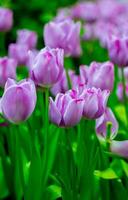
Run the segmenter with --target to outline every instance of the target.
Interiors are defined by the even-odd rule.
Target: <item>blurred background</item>
[[[42,28],[44,24],[53,19],[58,9],[59,8],[74,4],[78,0],[48,0],[48,2],[45,0],[32,0],[28,1],[24,0],[0,0],[0,6],[9,8],[13,10],[14,16],[14,21],[13,28],[7,33],[6,38],[6,45],[7,47],[9,43],[15,42],[16,36],[16,30],[20,29],[25,28],[36,31],[38,35],[39,39],[38,40],[38,48],[41,48],[43,44],[43,41],[42,36],[43,30]]]

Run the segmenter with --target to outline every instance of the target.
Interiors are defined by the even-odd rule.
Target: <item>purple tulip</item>
[[[119,36],[121,37],[112,37],[110,40],[108,45],[109,55],[110,58],[113,63],[118,65],[120,67],[124,67],[128,66],[128,52],[127,54],[128,50],[128,37],[123,37]]]
[[[63,21],[57,22],[51,22],[45,25],[44,30],[44,37],[45,45],[50,47],[53,48],[60,48],[64,49],[64,51],[65,55],[69,56],[70,55],[74,56],[78,56],[81,54],[80,39],[80,29],[81,25],[80,22],[74,23],[72,20],[68,19]]]
[[[97,3],[89,2],[83,2],[76,4],[72,9],[72,15],[75,19],[76,18],[82,19],[88,22],[92,22],[98,19],[99,15],[99,9],[97,5]]]
[[[16,79],[16,70],[17,64],[16,60],[6,57],[2,57],[4,58],[0,58],[0,86],[3,87],[4,87],[5,84],[8,78]]]
[[[119,83],[117,89],[117,96],[120,101],[123,101],[123,84],[121,83]],[[128,82],[126,85],[125,91],[127,98],[128,96]]]
[[[117,16],[123,12],[124,12],[125,6],[122,6],[124,5],[114,0],[106,0],[108,1],[104,0],[100,0],[102,1],[99,1],[98,5],[99,9],[99,14],[102,19],[107,20],[111,20],[111,21],[115,19]]]
[[[5,90],[3,95],[1,99],[1,108],[2,112],[6,119],[13,123],[17,123],[16,124],[26,120],[32,113],[35,107],[36,103],[36,91],[35,86],[32,80],[28,79],[29,80],[24,80],[18,83],[17,83],[12,79],[8,79],[5,85]]]
[[[59,125],[57,126],[68,127],[73,126],[77,124],[80,120],[82,116],[83,108],[83,104],[84,102],[82,98],[75,95],[77,94],[72,91],[72,95],[69,93],[63,94],[59,93],[56,97],[54,102],[52,99],[53,98],[50,98],[49,113],[50,119],[53,123]]]
[[[55,17],[55,21],[58,22],[65,20],[70,18],[71,20],[71,10],[68,8],[61,8],[63,9],[59,9],[57,13],[57,16]]]
[[[9,50],[8,54],[9,52],[9,57],[15,59],[18,63],[20,65],[26,65],[26,64],[28,60],[28,51],[29,49],[27,45],[23,44],[22,45],[20,44],[14,43],[16,44],[11,44],[10,43],[9,48],[8,52]]]
[[[110,41],[110,36],[116,34],[116,35],[120,34],[118,32],[117,26],[109,21],[100,20],[98,21],[94,24],[94,34],[95,38],[96,38],[100,41],[100,45],[105,48],[108,48],[108,45]]]
[[[23,45],[27,45],[29,49],[31,49],[35,48],[35,47],[37,43],[37,36],[36,32],[27,30],[28,29],[24,29],[22,30],[18,30],[17,33],[17,43]]]
[[[104,113],[106,106],[107,100],[109,95],[109,91],[106,90],[102,91],[100,90],[102,89],[90,88],[88,89],[86,89],[85,92],[84,102],[83,117],[84,117],[88,119],[94,119],[98,118]]]
[[[107,134],[107,124],[109,121],[112,125],[111,128],[111,132],[110,139],[112,139],[117,135],[118,127],[118,123],[111,109],[110,108],[106,108],[104,113],[103,114],[100,118],[96,119],[96,132],[98,137],[101,138],[106,138]]]
[[[32,61],[33,63],[31,69],[31,77],[37,85],[44,87],[50,87],[54,84],[58,82],[58,81],[61,77],[63,73],[63,67],[64,53],[62,49],[52,49],[48,47],[47,47],[43,49],[42,49]]]
[[[122,141],[117,141],[113,140],[111,143],[110,148],[111,152],[119,156],[126,158],[128,158],[128,140]]]
[[[1,7],[0,8],[0,32],[4,32],[8,31],[12,28],[13,22],[13,12],[9,9]]]
[[[88,80],[88,85],[89,87],[93,87],[100,88],[102,90],[110,90],[110,92],[113,88],[114,82],[114,65],[110,62],[109,61],[107,62],[102,63],[92,62],[89,69]]]

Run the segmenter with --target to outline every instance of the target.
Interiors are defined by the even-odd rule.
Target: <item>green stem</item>
[[[42,169],[43,167],[42,171],[42,179],[43,185],[42,190],[44,190],[45,185],[47,181],[48,180],[43,180],[46,178],[44,177],[43,176],[45,174],[45,170],[47,165],[47,161],[48,157],[47,159],[48,144],[48,140],[49,126],[49,118],[48,114],[49,108],[49,88],[46,88],[45,91],[45,111],[44,126],[44,150],[42,160],[43,165]]]
[[[5,36],[6,36],[4,32],[1,32],[0,35],[0,55],[3,56],[6,54],[5,40]]]
[[[127,126],[128,124],[128,108],[127,101],[126,90],[126,86],[124,72],[124,68],[121,69],[122,74],[122,78],[123,90],[123,95],[124,105],[126,114]]]

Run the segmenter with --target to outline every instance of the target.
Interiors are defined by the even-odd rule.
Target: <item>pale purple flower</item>
[[[115,20],[116,17],[120,14],[124,12],[125,7],[123,6],[118,2],[114,0],[106,0],[108,1],[104,0],[100,0],[98,4],[99,10],[99,14],[102,19],[107,20],[111,20],[111,21]]]
[[[28,60],[28,51],[29,49],[27,45],[23,44],[19,44],[15,43],[16,44],[10,44],[9,47],[8,51],[9,57],[15,59],[17,61],[18,65],[26,65],[26,64]]]
[[[55,124],[59,126],[66,127],[75,126],[80,120],[82,116],[83,108],[83,99],[75,95],[77,94],[75,93],[71,95],[70,94],[70,93],[63,94],[59,93],[56,97],[54,102],[52,98],[50,98],[49,113],[50,120]]]
[[[0,8],[0,32],[5,32],[9,31],[12,27],[13,23],[13,12],[9,9],[1,7]]]
[[[5,90],[3,95],[1,99],[1,109],[3,114],[6,119],[13,123],[17,123],[16,124],[26,120],[32,113],[34,110],[36,103],[36,89],[34,84],[32,80],[28,79],[29,80],[24,80],[18,83],[17,83],[12,79],[8,79],[5,85]]]
[[[18,30],[17,33],[17,43],[23,45],[27,45],[29,49],[32,49],[36,47],[37,41],[37,36],[36,32],[25,29],[21,30]]]
[[[110,148],[111,152],[119,156],[126,158],[128,158],[128,140],[122,141],[117,141],[113,140],[110,145]]]
[[[88,79],[88,87],[93,87],[100,88],[102,90],[110,90],[110,92],[113,88],[114,84],[114,67],[113,63],[112,63],[108,61],[107,62],[101,63],[96,62],[92,62],[89,68]]]
[[[68,8],[62,8],[58,10],[57,15],[55,18],[55,21],[58,22],[62,21],[66,19],[70,19],[69,18],[71,19],[71,10]]]
[[[54,84],[57,83],[60,79],[63,73],[63,69],[64,53],[62,49],[52,49],[48,47],[47,47],[43,49],[39,51],[39,52],[35,58],[36,59],[32,59],[31,65],[31,69],[30,71],[31,77],[38,86],[46,87],[50,87]]]
[[[78,22],[76,23],[69,19],[66,20],[58,22],[51,22],[45,25],[44,30],[44,39],[45,45],[50,47],[53,48],[60,48],[64,49],[64,51],[65,55],[69,56],[70,55],[74,56],[78,56],[81,54],[80,37],[80,30],[81,26],[80,22]]]
[[[103,114],[100,118],[96,119],[96,132],[98,137],[101,138],[106,138],[107,134],[107,123],[111,123],[111,132],[110,139],[116,138],[114,137],[117,135],[118,129],[118,123],[111,109],[110,108],[106,108],[104,113]]]
[[[105,90],[101,91],[101,89],[93,88],[88,88],[90,89],[86,89],[85,92],[84,102],[83,117],[84,117],[88,119],[94,119],[98,118],[104,113],[106,106],[109,95],[110,94],[108,90]]]
[[[98,19],[99,15],[99,9],[97,5],[97,3],[91,2],[82,2],[80,3],[79,3],[72,7],[72,17],[82,19],[88,22],[92,22]]]
[[[2,58],[0,58],[0,86],[3,87],[4,87],[5,84],[8,78],[16,79],[16,70],[17,64],[16,60],[12,59],[13,58],[4,57]]]
[[[116,91],[118,99],[121,101],[125,100],[123,98],[123,84],[121,83],[119,83],[117,87],[117,93]],[[126,85],[125,91],[127,98],[128,96],[128,82]]]
[[[127,54],[128,50],[128,37],[124,36],[120,37],[122,36],[118,37],[116,36],[112,36],[112,37],[109,41],[108,47],[109,55],[110,58],[113,63],[118,65],[120,67],[124,67],[128,66],[128,52]]]

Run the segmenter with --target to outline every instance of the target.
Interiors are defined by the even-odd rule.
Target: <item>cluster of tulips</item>
[[[116,96],[125,108],[127,121],[128,111],[128,48],[128,23],[127,19],[128,15],[128,4],[118,2],[114,0],[100,0],[96,2],[81,2],[74,5],[69,8],[64,8],[59,10],[56,17],[50,22],[45,25],[43,31],[43,36],[45,47],[39,51],[36,47],[37,43],[37,36],[36,32],[25,29],[17,31],[17,36],[16,43],[9,44],[8,49],[8,55],[0,58],[0,86],[4,91],[0,99],[0,109],[1,117],[4,121],[0,125],[9,127],[11,123],[16,125],[12,128],[17,128],[33,114],[33,118],[36,117],[34,114],[38,99],[39,98],[44,110],[40,111],[43,118],[43,135],[42,139],[44,151],[40,153],[44,160],[44,166],[46,167],[46,160],[48,160],[48,146],[50,134],[50,122],[60,128],[60,136],[64,129],[68,132],[74,126],[78,128],[78,134],[81,121],[85,123],[89,120],[95,121],[95,129],[96,135],[101,145],[106,145],[106,150],[113,155],[119,156],[124,158],[128,158],[128,140],[120,140],[116,139],[119,127],[118,121],[115,116],[113,109],[108,105],[108,98],[112,95],[114,86],[115,76],[115,68],[118,69],[118,76],[120,81],[117,86],[116,91]],[[78,70],[69,69],[64,62],[66,58],[72,58],[79,61],[83,51],[81,44],[86,41],[97,40],[99,40],[101,47],[107,49],[109,57],[107,61],[102,62],[92,61],[89,66],[84,63],[80,63],[80,66],[75,66]],[[13,24],[13,14],[11,10],[0,7],[0,32],[4,33],[10,30]],[[28,72],[28,76],[24,80],[17,81],[17,68],[23,68],[24,65]],[[33,197],[34,200],[37,200],[41,198]],[[69,196],[69,199],[76,199],[73,197]],[[33,164],[30,157],[30,165]],[[42,96],[37,95],[41,92]],[[32,126],[29,123],[27,127]],[[76,130],[73,130],[75,135]],[[26,199],[31,198],[27,196]],[[83,30],[81,35],[81,29]],[[45,174],[45,168],[43,168]],[[35,134],[33,129],[33,134]]]

